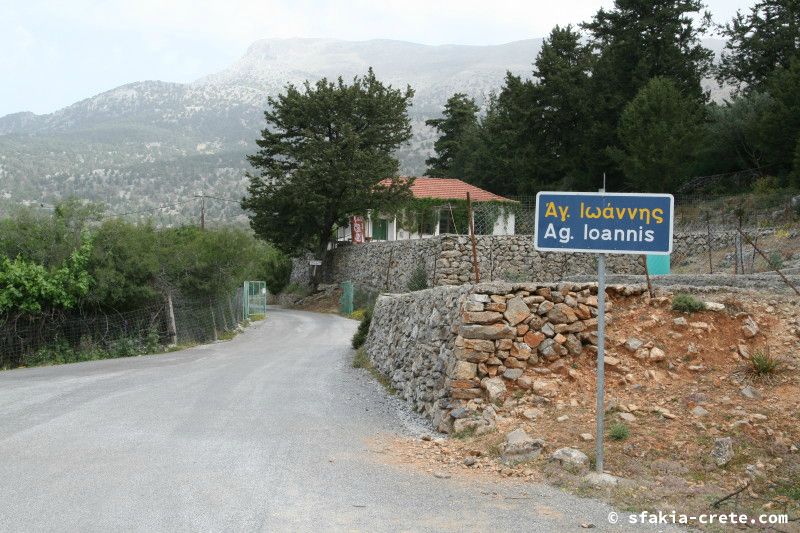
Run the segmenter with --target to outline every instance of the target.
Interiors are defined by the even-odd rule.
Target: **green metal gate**
[[[353,307],[354,287],[352,281],[346,281],[341,283],[342,295],[339,300],[340,306],[340,312],[346,315],[353,314]]]
[[[243,312],[245,319],[249,319],[256,315],[266,316],[267,296],[266,281],[245,281],[243,288]]]

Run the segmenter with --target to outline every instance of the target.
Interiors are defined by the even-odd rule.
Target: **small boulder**
[[[512,462],[512,463],[530,460],[536,458],[541,452],[544,446],[544,442],[540,439],[535,439],[529,436],[521,427],[506,435],[506,441],[502,457],[503,462]]]
[[[748,316],[744,321],[741,330],[744,337],[749,339],[754,337],[759,333],[759,329],[752,317]]]
[[[654,362],[659,362],[665,360],[666,356],[664,351],[657,347],[653,347],[649,353],[649,359]]]
[[[634,353],[642,347],[645,342],[635,337],[629,337],[624,344],[624,346],[629,352]]]
[[[503,374],[503,378],[513,381],[515,381],[522,376],[523,370],[519,368],[508,368]]]
[[[484,378],[481,382],[481,387],[486,390],[490,402],[494,402],[500,400],[507,390],[502,378],[498,377],[493,377],[491,378]]]
[[[551,455],[551,459],[558,462],[563,466],[569,467],[588,468],[589,464],[589,459],[587,455],[581,451],[574,448],[565,447],[557,450]]]
[[[733,441],[732,437],[724,437],[720,438],[716,438],[714,442],[714,446],[711,453],[711,457],[717,465],[721,467],[726,465],[734,458]]]
[[[707,410],[701,406],[697,405],[699,406],[694,407],[691,412],[693,416],[698,417],[702,417],[706,416],[710,414],[708,410]]]
[[[740,393],[745,397],[751,399],[760,399],[762,396],[760,392],[756,389],[750,385],[746,385],[740,389]]]
[[[720,312],[724,311],[725,309],[725,305],[721,303],[713,302],[704,302],[705,308],[706,309],[711,311]]]

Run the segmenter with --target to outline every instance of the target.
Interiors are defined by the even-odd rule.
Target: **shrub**
[[[424,265],[418,265],[414,270],[409,280],[407,285],[407,289],[411,292],[427,289],[428,288],[427,275]]]
[[[362,347],[357,349],[356,353],[353,359],[352,366],[355,368],[370,368],[371,364],[364,348]]]
[[[362,347],[366,341],[371,322],[372,314],[372,309],[365,309],[363,317],[354,336],[353,336],[351,344],[354,349],[358,349]]]
[[[769,351],[755,351],[750,360],[750,371],[757,376],[766,376],[775,373],[780,365],[779,361],[770,355]]]
[[[783,266],[783,258],[780,252],[775,251],[770,254],[769,259],[769,266],[774,269],[781,269]]]
[[[776,189],[780,189],[780,183],[777,177],[773,176],[763,176],[756,179],[753,183],[753,192],[759,194],[763,194],[774,193]]]
[[[350,318],[360,321],[363,320],[366,310],[364,309],[356,309],[350,314]]]
[[[312,289],[308,286],[299,284],[295,282],[287,285],[284,290],[285,293],[292,294],[296,295],[302,298],[307,296],[311,293]]]
[[[701,301],[689,294],[679,293],[674,296],[672,305],[672,309],[676,311],[692,313],[693,312],[701,311],[705,309],[705,304]]]
[[[292,263],[290,259],[278,250],[270,249],[266,254],[263,260],[263,276],[270,294],[278,294],[282,292],[289,283],[292,270]]]
[[[614,440],[619,441],[625,440],[629,437],[630,433],[628,426],[621,422],[617,422],[610,426],[609,431],[609,437]]]

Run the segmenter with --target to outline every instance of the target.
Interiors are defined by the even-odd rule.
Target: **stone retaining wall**
[[[333,283],[350,280],[363,287],[380,291],[404,292],[408,290],[408,283],[417,268],[423,268],[429,286],[458,285],[474,280],[471,243],[466,236],[442,235],[425,239],[367,243],[360,245],[345,245],[335,250],[326,272],[326,282]],[[477,260],[483,282],[520,281],[557,282],[571,276],[590,275],[596,273],[596,257],[587,254],[541,253],[534,249],[532,235],[514,235],[510,236],[477,236]],[[678,260],[690,254],[707,252],[708,236],[702,232],[675,233],[673,256]],[[606,260],[609,274],[643,274],[640,256],[625,255],[609,255]],[[733,246],[736,231],[712,232],[712,245],[715,249]],[[769,233],[773,230],[760,230],[761,235]]]
[[[545,402],[557,394],[557,383],[541,376],[548,375],[569,380],[572,360],[584,354],[596,355],[597,295],[596,283],[535,284],[485,283],[485,284],[442,287],[399,295],[382,295],[377,301],[366,345],[367,353],[376,368],[390,379],[393,387],[417,410],[429,416],[441,431],[451,432],[467,402],[476,400],[492,402],[502,399],[512,388],[530,389]],[[643,293],[644,287],[610,286],[608,292],[630,295]],[[610,301],[606,310],[611,311]]]

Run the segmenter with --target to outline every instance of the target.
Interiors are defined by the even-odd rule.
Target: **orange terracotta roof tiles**
[[[410,188],[414,197],[419,198],[430,198],[450,200],[466,200],[467,192],[470,192],[471,200],[476,202],[497,201],[513,201],[508,199],[467,183],[459,179],[451,178],[435,178],[423,176],[415,178]],[[409,179],[406,177],[401,177],[401,179]]]

